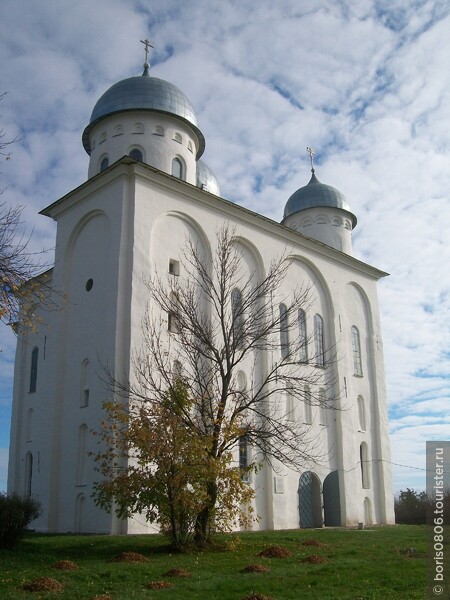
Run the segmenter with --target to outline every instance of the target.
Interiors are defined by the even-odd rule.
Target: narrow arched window
[[[180,305],[178,297],[174,292],[170,292],[170,305],[169,310],[167,315],[168,319],[168,331],[172,333],[179,333],[179,328],[180,320],[179,322],[180,312]]]
[[[32,351],[31,357],[30,380],[29,392],[33,394],[36,390],[37,385],[38,363],[38,355],[39,351],[38,347],[34,347]]]
[[[241,478],[245,481],[248,481],[248,438],[246,434],[245,434],[239,438],[239,467],[242,472]]]
[[[89,404],[90,395],[89,372],[89,360],[85,359],[82,363],[81,370],[81,386],[80,407],[87,407]]]
[[[244,318],[243,309],[242,293],[238,288],[234,288],[231,293],[232,323],[232,330],[234,342],[236,347],[238,348],[242,346],[243,342]]]
[[[100,172],[104,171],[105,170],[109,167],[109,158],[106,156],[102,158],[100,164]]]
[[[286,419],[289,421],[295,421],[295,405],[293,391],[291,388],[287,388],[285,392],[286,406]]]
[[[280,333],[280,342],[281,354],[282,358],[287,358],[289,355],[289,332],[288,311],[286,305],[282,303],[279,306]]]
[[[303,309],[299,309],[298,312],[299,341],[299,358],[300,362],[304,363],[308,362],[308,344],[307,337],[306,314]]]
[[[312,411],[312,405],[311,392],[309,386],[305,386],[304,397],[304,422],[307,424],[312,424],[313,420]]]
[[[366,421],[365,408],[364,399],[362,396],[358,396],[357,401],[358,412],[359,430],[362,431],[366,431]]]
[[[319,413],[320,417],[319,424],[325,426],[327,426],[328,422],[327,415],[327,402],[325,389],[322,388],[320,391],[320,404]]]
[[[137,148],[133,148],[129,153],[130,158],[140,162],[143,162],[143,154],[141,150]]]
[[[325,363],[324,352],[324,334],[323,321],[322,317],[318,313],[314,317],[314,331],[315,353],[315,365],[323,367]]]
[[[32,489],[33,467],[33,456],[31,452],[27,452],[25,459],[25,484],[24,495],[28,497],[32,496]]]
[[[177,157],[173,159],[172,164],[172,175],[177,178],[184,180],[184,166],[180,158]]]
[[[172,377],[174,382],[183,380],[182,379],[183,373],[183,369],[182,364],[179,360],[174,360],[172,367]]]
[[[352,347],[354,370],[354,374],[358,376],[362,376],[363,374],[362,367],[361,354],[360,337],[359,332],[356,326],[352,326],[351,330],[352,340]]]
[[[362,487],[367,490],[370,486],[369,483],[369,464],[368,449],[367,445],[364,441],[360,446],[360,457],[361,477]]]

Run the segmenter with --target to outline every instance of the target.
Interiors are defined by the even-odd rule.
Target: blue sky
[[[87,179],[88,158],[81,144],[81,134],[100,95],[117,80],[141,73],[144,54],[139,40],[149,37],[153,43],[152,74],[177,84],[193,102],[207,143],[204,157],[219,179],[222,196],[280,222],[288,196],[309,181],[309,161],[305,146],[315,147],[318,179],[342,190],[359,221],[354,234],[354,256],[390,273],[379,285],[390,418],[394,490],[425,486],[425,440],[450,439],[450,243],[450,69],[450,4],[445,0],[425,1],[327,0],[251,0],[76,0],[2,0],[0,7],[0,92],[8,92],[0,106],[0,126],[10,138],[18,137],[11,161],[0,160],[0,188],[8,186],[1,200],[24,205],[23,216],[35,250],[55,246],[54,223],[37,212]],[[5,489],[15,340],[8,328],[0,326],[0,489]]]

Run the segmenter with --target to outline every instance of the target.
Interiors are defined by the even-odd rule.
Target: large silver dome
[[[159,78],[150,77],[145,70],[143,75],[132,77],[119,81],[107,90],[96,103],[91,116],[89,124],[84,131],[82,141],[87,153],[91,153],[89,134],[92,128],[99,122],[112,114],[134,110],[145,110],[174,115],[190,125],[199,138],[199,149],[197,155],[197,159],[202,155],[205,147],[205,139],[199,128],[196,113],[191,103],[184,93],[175,85]]]
[[[291,195],[287,202],[285,207],[283,220],[293,214],[309,208],[324,207],[338,208],[347,211],[352,218],[353,228],[357,221],[356,217],[352,212],[344,196],[340,191],[333,187],[322,183],[318,180],[313,170],[311,179],[307,185],[299,189]]]

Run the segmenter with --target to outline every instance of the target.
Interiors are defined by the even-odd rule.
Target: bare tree
[[[182,275],[163,278],[156,275],[147,282],[149,306],[142,323],[143,345],[133,356],[134,373],[131,380],[119,382],[111,375],[110,383],[115,391],[134,403],[161,403],[180,377],[193,403],[180,415],[184,426],[204,440],[203,450],[206,461],[218,460],[246,444],[252,448],[252,458],[244,467],[251,470],[268,460],[275,469],[281,465],[300,470],[313,461],[317,463],[323,456],[323,452],[310,426],[290,417],[288,405],[292,407],[298,402],[334,409],[339,404],[333,395],[334,383],[331,352],[326,353],[319,339],[306,338],[301,320],[312,299],[312,292],[308,283],[288,298],[282,288],[292,262],[287,254],[272,262],[263,278],[245,270],[239,247],[230,228],[224,227],[217,233],[217,245],[211,258],[205,257],[198,247],[188,240],[182,261]],[[204,481],[205,501],[198,512],[195,523],[195,536],[198,543],[204,543],[213,524],[220,486],[219,478],[212,477]],[[308,362],[307,345],[316,349]]]
[[[23,206],[10,207],[3,203],[0,207],[0,320],[8,324],[13,324],[19,321],[19,312],[22,327],[31,326],[34,320],[33,309],[35,305],[48,306],[53,305],[49,283],[49,274],[44,272],[45,267],[42,261],[42,252],[32,252],[29,248],[30,237],[21,232]]]

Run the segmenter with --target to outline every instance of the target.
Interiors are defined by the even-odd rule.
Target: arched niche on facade
[[[336,344],[333,325],[334,321],[334,306],[329,288],[324,278],[321,273],[314,264],[302,257],[294,255],[289,257],[290,264],[288,274],[282,291],[288,297],[293,295],[295,291],[302,293],[305,297],[304,306],[301,308],[305,311],[306,319],[307,338],[311,338],[314,328],[314,316],[318,315],[322,317],[325,337],[324,342],[325,352],[330,354],[330,350],[335,348]],[[328,360],[332,357],[328,356]]]
[[[169,272],[170,261],[179,265],[183,260],[183,254],[188,250],[188,244],[192,244],[205,264],[211,264],[211,248],[207,236],[199,223],[183,212],[171,211],[158,216],[155,221],[152,228],[150,236],[150,245],[149,252],[152,272],[157,272],[160,276]],[[183,275],[181,270],[177,275]]]
[[[164,281],[166,277],[179,277],[181,281],[188,276],[188,272],[193,268],[183,256],[190,253],[189,245],[193,247],[203,263],[210,269],[212,263],[210,245],[208,239],[200,225],[186,213],[171,211],[159,216],[155,221],[151,230],[149,251],[151,276],[158,276]],[[200,295],[199,289],[199,302],[202,302]]]
[[[361,368],[361,373],[364,377],[361,381],[361,386],[367,386],[373,375],[373,332],[372,309],[369,298],[362,288],[355,283],[350,283],[346,286],[345,293],[345,303],[347,310],[345,328],[345,333],[347,341],[347,347],[351,349],[355,346],[355,331],[357,331],[359,340],[359,349]],[[358,390],[367,395],[367,400],[370,404],[370,387],[363,387]],[[355,373],[354,358],[349,355],[348,360],[353,362],[349,366],[349,372]]]
[[[233,237],[233,244],[237,251],[241,259],[241,265],[245,273],[243,282],[247,281],[250,278],[254,279],[255,283],[261,281],[265,275],[263,260],[259,251],[254,244],[244,237],[238,236]]]
[[[64,288],[70,293],[82,294],[86,292],[86,285],[88,280],[92,278],[93,288],[99,291],[99,286],[108,271],[108,259],[110,247],[110,220],[103,211],[95,210],[84,216],[74,227],[68,242],[64,259]]]

